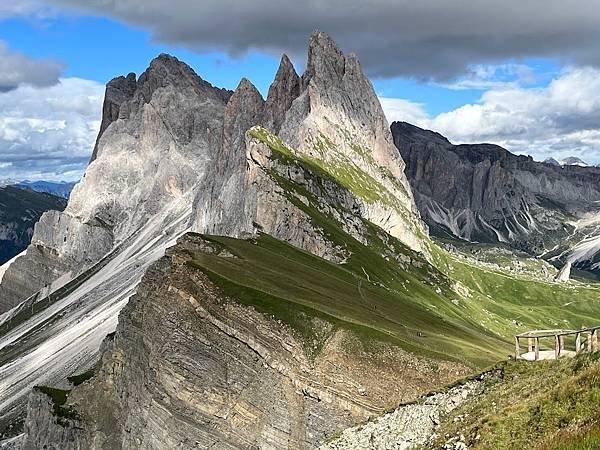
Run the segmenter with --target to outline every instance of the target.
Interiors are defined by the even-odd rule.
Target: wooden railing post
[[[539,360],[539,337],[536,337],[535,340],[535,359],[536,361]]]
[[[577,331],[576,336],[575,345],[575,349],[576,353],[579,353],[581,349],[581,333]]]
[[[592,349],[592,338],[593,332],[591,329],[588,333],[587,344],[587,350],[590,354],[593,350]]]
[[[520,357],[520,348],[519,337],[517,336],[515,336],[515,359],[519,359]]]
[[[598,351],[598,329],[594,329],[592,332],[591,338],[592,344],[592,352]]]
[[[561,352],[564,351],[565,348],[564,335],[560,335],[559,338],[560,342],[560,346]]]
[[[560,343],[560,339],[558,335],[555,335],[555,359],[558,359],[560,355],[561,349]]]

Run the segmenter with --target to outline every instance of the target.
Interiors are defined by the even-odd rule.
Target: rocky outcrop
[[[435,393],[421,399],[417,402],[402,406],[395,410],[365,424],[344,430],[340,436],[320,447],[321,450],[365,449],[380,450],[405,450],[423,447],[431,441],[438,424],[452,411],[483,391],[481,380],[472,380],[452,388],[445,392]]]
[[[122,311],[115,335],[110,337],[99,368],[91,379],[70,391],[64,407],[81,418],[76,424],[61,423],[49,416],[50,403],[37,405],[46,411],[28,415],[28,442],[59,442],[66,448],[76,448],[86,442],[85,448],[124,449],[147,448],[257,448],[290,449],[313,448],[327,440],[334,432],[381,413],[390,406],[416,397],[442,378],[455,377],[461,366],[443,363],[432,365],[387,342],[371,342],[368,346],[350,331],[336,330],[331,323],[317,317],[305,317],[306,325],[330,336],[316,354],[307,351],[312,345],[310,339],[281,321],[223,293],[208,275],[194,265],[194,259],[202,255],[236,258],[199,235],[191,234],[186,236],[147,272],[135,295]]]
[[[407,165],[406,173],[411,184],[422,216],[434,232],[480,242],[503,242],[535,255],[541,255],[558,246],[575,231],[575,221],[588,212],[597,209],[596,203],[600,198],[600,169],[591,167],[564,166],[535,162],[531,157],[514,155],[499,146],[488,144],[466,145],[453,145],[441,135],[401,122],[394,122],[391,127],[395,143]]]
[[[276,147],[298,160],[315,165],[353,196],[353,213],[379,226],[415,250],[426,252],[425,231],[420,220],[403,170],[404,164],[394,147],[384,114],[372,86],[354,55],[344,55],[327,34],[316,32],[310,38],[307,69],[300,79],[288,58],[284,55],[266,102],[246,79],[242,81],[227,106],[223,136],[224,145],[211,176],[207,178],[208,186],[199,190],[195,208],[196,220],[193,229],[198,232],[242,236],[262,231],[322,256],[337,258],[333,244],[327,243],[301,211],[289,203],[281,186],[266,177],[256,175],[275,169],[286,179],[293,175],[275,168],[271,151]],[[265,130],[253,134],[254,140],[246,144],[246,131],[256,124]],[[262,166],[262,171],[252,170],[255,165]]]
[[[404,163],[394,146],[386,118],[370,81],[364,74],[356,55],[343,55],[330,37],[323,33],[317,32],[311,36],[306,73],[302,76],[303,92],[292,104],[287,113],[279,135],[284,142],[320,165],[335,177],[351,186],[355,193],[365,200],[364,216],[414,249],[424,252],[423,230],[404,171]],[[394,204],[387,201],[391,196]]]
[[[64,212],[44,215],[36,226],[29,252],[8,269],[0,286],[0,311],[4,311],[66,274],[62,279],[66,281],[92,265],[146,224],[148,220],[193,189],[208,172],[209,167],[222,143],[223,117],[230,92],[215,88],[195,74],[190,67],[168,55],[159,55],[136,81],[130,76],[113,80],[108,87],[103,122],[106,127],[99,135],[95,155],[82,180],[74,189]]]
[[[135,92],[137,83],[137,78],[134,73],[130,73],[125,77],[121,76],[113,79],[107,84],[103,104],[101,125],[93,151],[90,162],[92,162],[96,159],[98,150],[98,143],[102,135],[109,125],[118,119],[121,106],[126,102],[132,98]]]
[[[267,119],[267,128],[278,134],[285,117],[286,113],[290,108],[294,100],[300,95],[302,88],[302,81],[293,66],[287,55],[283,55],[277,72],[274,81],[270,87],[266,101]]]

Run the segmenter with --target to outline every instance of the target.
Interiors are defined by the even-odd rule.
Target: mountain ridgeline
[[[553,283],[556,270],[542,260],[524,259],[521,273],[508,273],[445,250],[431,239],[417,209],[425,195],[413,196],[405,168],[411,179],[421,147],[447,152],[452,145],[437,134],[431,146],[409,132],[395,142],[375,92],[355,56],[343,54],[328,35],[317,31],[310,38],[306,71],[300,76],[284,54],[266,99],[244,78],[234,92],[214,87],[173,56],[159,55],[143,74],[116,78],[107,85],[100,131],[86,175],[74,189],[63,212],[46,212],[37,224],[29,250],[7,267],[0,289],[0,381],[0,438],[12,448],[108,449],[237,448],[305,449],[325,445],[344,429],[374,417],[502,359],[514,347],[513,334],[522,328],[551,327],[559,310],[565,328],[597,320],[598,285]],[[444,405],[455,404],[453,394],[439,397]],[[563,308],[576,294],[579,300],[567,309]],[[560,220],[561,209],[548,222]]]
[[[427,223],[432,233],[442,236],[450,236],[476,242],[503,243],[536,256],[542,256],[561,265],[570,262],[584,269],[597,270],[595,255],[600,248],[596,241],[590,243],[589,238],[597,235],[597,227],[600,222],[600,168],[535,162],[531,157],[515,155],[499,146],[490,144],[472,144],[454,145],[441,135],[404,122],[394,122],[391,126],[394,141],[407,165],[406,173],[412,187],[421,216]],[[585,252],[579,249],[583,244]]]

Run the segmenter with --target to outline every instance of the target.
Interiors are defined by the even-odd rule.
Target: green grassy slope
[[[600,416],[597,409],[600,404],[600,353],[590,354],[582,354],[575,358],[534,363],[519,361],[512,361],[501,364],[501,375],[489,381],[484,394],[454,411],[438,432],[440,437],[434,448],[439,448],[448,436],[463,435],[469,448],[518,450],[535,449],[543,450],[600,449]]]
[[[343,225],[329,211],[338,210],[337,218],[349,213],[325,195],[314,193],[331,191],[331,185],[360,197],[365,195],[361,188],[340,179],[339,175],[307,159],[264,130],[254,129],[249,132],[251,137],[260,140],[270,148],[275,169],[267,169],[266,174],[281,187],[288,201],[308,215],[315,229],[350,255],[345,264],[333,264],[264,235],[253,243],[228,238],[210,237],[214,241],[226,248],[238,258],[199,254],[195,262],[231,295],[289,322],[309,333],[298,313],[322,316],[339,326],[360,328],[362,333],[393,340],[408,350],[442,359],[456,360],[480,368],[513,354],[513,335],[531,328],[576,327],[598,323],[600,319],[600,284],[560,284],[536,279],[531,276],[497,271],[471,264],[447,252],[424,236],[433,258],[429,261],[363,218],[368,245],[364,245],[345,232]],[[304,172],[297,180],[306,179],[311,189],[283,175],[290,172]]]
[[[448,300],[449,288],[444,296],[435,283],[430,282],[430,275],[424,270],[403,270],[394,262],[387,261],[374,250],[354,241],[352,256],[347,264],[333,264],[266,235],[261,235],[255,242],[215,236],[206,237],[231,252],[235,257],[221,256],[199,253],[195,255],[194,265],[202,270],[230,296],[285,321],[307,336],[307,343],[317,336],[319,330],[311,330],[307,316],[315,316],[326,320],[339,327],[351,329],[366,338],[391,341],[410,351],[436,358],[457,360],[472,365],[484,365],[503,356],[502,350],[509,344],[466,318],[461,318],[455,305]],[[426,305],[436,305],[440,313],[427,310]],[[440,280],[439,285],[444,286],[444,278],[428,267]]]

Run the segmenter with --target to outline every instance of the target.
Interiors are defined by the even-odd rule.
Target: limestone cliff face
[[[424,251],[422,228],[407,179],[404,173],[404,164],[394,145],[387,121],[371,83],[364,74],[356,55],[343,55],[330,37],[317,31],[310,39],[307,68],[302,78],[303,90],[300,96],[293,101],[285,116],[279,135],[290,147],[312,159],[335,177],[353,185],[355,193],[364,200],[362,211],[364,217],[376,224],[414,249]],[[374,186],[374,192],[365,193],[365,185]],[[395,199],[393,206],[385,199],[389,195]]]
[[[230,93],[213,87],[199,77],[186,65],[168,55],[161,55],[153,61],[148,69],[136,81],[132,75],[115,79],[108,84],[103,114],[102,126],[91,163],[83,179],[74,189],[64,212],[45,214],[36,226],[31,245],[26,255],[20,258],[9,268],[0,286],[0,311],[4,311],[61,277],[69,279],[98,260],[146,224],[150,218],[192,189],[204,175],[222,141],[223,116]]]
[[[588,213],[597,209],[596,203],[600,198],[600,169],[591,167],[566,166],[562,167],[533,161],[531,157],[514,155],[502,148],[491,144],[468,145],[453,145],[441,135],[405,123],[395,122],[391,127],[396,145],[407,164],[406,172],[414,191],[416,200],[422,215],[432,229],[466,239],[487,242],[504,242],[537,255],[542,254],[557,246],[576,230],[576,221]]]
[[[125,103],[131,99],[135,93],[137,85],[137,79],[135,73],[129,73],[127,77],[121,76],[113,79],[107,84],[103,103],[102,118],[100,129],[91,158],[91,162],[96,159],[98,150],[98,143],[102,135],[109,125],[118,119],[121,107]]]
[[[223,294],[205,273],[193,265],[194,256],[200,254],[220,255],[223,251],[199,235],[186,236],[147,272],[135,295],[122,312],[115,336],[107,339],[107,348],[93,378],[72,390],[64,407],[76,412],[78,419],[70,422],[51,416],[52,403],[36,397],[30,402],[30,412],[26,424],[28,448],[35,448],[35,443],[52,442],[60,448],[108,449],[229,448],[299,449],[316,447],[338,430],[379,413],[401,401],[412,399],[439,383],[465,372],[459,365],[442,363],[432,366],[390,344],[382,342],[365,347],[351,331],[333,331],[331,323],[315,317],[306,317],[306,324],[329,336],[317,354],[307,353],[307,339],[281,321]],[[227,258],[236,258],[230,254],[222,254]]]

